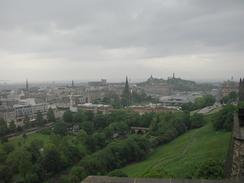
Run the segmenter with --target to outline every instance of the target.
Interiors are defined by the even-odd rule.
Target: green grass
[[[28,145],[34,140],[39,140],[43,142],[43,144],[45,144],[49,142],[50,142],[50,135],[46,135],[39,133],[35,133],[28,135],[25,139],[21,136],[23,135],[18,136],[15,138],[11,140],[8,141],[10,142],[7,142],[15,146],[16,147],[18,147],[24,145]]]
[[[18,136],[13,139],[9,140],[9,142],[6,142],[13,145],[15,149],[18,148],[25,146],[29,146],[33,140],[38,140],[42,141],[44,146],[50,143],[53,143],[51,135],[44,134],[40,133],[34,133],[32,134],[26,136],[28,137],[24,138],[23,139],[22,135]],[[76,139],[76,137],[71,135],[68,135],[64,137],[66,141],[70,144],[73,144],[77,146],[77,148],[81,151],[85,151],[85,147],[84,144],[78,143],[73,143]],[[0,144],[0,148],[2,148],[2,144]]]
[[[207,125],[201,128],[193,130],[179,137],[170,143],[157,148],[154,152],[149,155],[147,159],[141,162],[129,165],[122,169],[129,177],[146,177],[152,175],[159,177],[163,177],[186,178],[194,176],[195,171],[197,166],[202,163],[209,159],[224,161],[228,150],[230,138],[230,132],[217,132],[213,130],[211,123],[208,123]],[[166,176],[164,175],[166,170]]]

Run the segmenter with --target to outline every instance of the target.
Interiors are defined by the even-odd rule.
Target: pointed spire
[[[26,79],[26,91],[29,91],[29,88],[28,79]]]
[[[128,85],[128,77],[126,75],[126,85]]]
[[[129,92],[129,86],[128,77],[126,76],[125,91],[125,92]]]
[[[244,101],[244,78],[242,79],[241,77],[239,85],[239,101]]]
[[[126,106],[130,105],[131,95],[130,89],[129,86],[128,77],[126,76],[125,88],[124,88],[122,96],[123,100],[123,105]]]

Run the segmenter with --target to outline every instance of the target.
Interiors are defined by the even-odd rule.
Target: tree
[[[108,125],[108,120],[107,115],[101,114],[100,113],[95,116],[93,122],[94,120],[94,125],[95,129],[98,129],[96,130],[101,129],[102,129]]]
[[[12,133],[13,132],[16,130],[16,125],[14,121],[11,121],[9,125],[9,129]]]
[[[66,146],[62,146],[62,150],[65,157],[65,160],[66,158],[68,164],[71,165],[77,162],[82,158],[83,154],[79,152],[79,150],[77,146],[73,145],[71,145],[67,143],[68,144],[63,144]]]
[[[64,163],[61,158],[60,152],[55,148],[54,147],[49,149],[45,152],[43,159],[41,161],[41,167],[43,171],[44,171],[46,175],[52,175],[60,171],[64,167]]]
[[[205,96],[197,98],[195,101],[195,109],[197,109],[204,108],[204,107],[213,105],[215,102],[215,98],[211,95],[205,95]]]
[[[82,167],[78,166],[75,166],[71,169],[70,173],[73,178],[71,179],[75,179],[79,181],[79,182],[83,180],[87,175],[86,170]]]
[[[111,171],[111,170],[120,168],[124,166],[128,163],[134,162],[143,159],[150,149],[150,144],[149,139],[146,138],[141,136],[130,136],[129,138],[121,140],[116,141],[111,143],[101,150],[94,153],[82,159],[80,163],[84,168],[87,172],[89,174],[105,174]]]
[[[104,133],[94,133],[94,134],[86,138],[86,139],[85,143],[87,147],[90,151],[94,152],[102,148],[106,145],[106,137]]]
[[[202,127],[204,124],[205,123],[203,114],[194,113],[190,118],[190,127],[191,129],[198,128]]]
[[[188,111],[189,112],[195,110],[195,106],[194,103],[190,102],[184,104],[183,103],[181,107],[183,111]]]
[[[8,166],[6,165],[0,164],[0,178],[1,182],[5,183],[6,182],[11,182],[11,175],[12,177],[11,172]]]
[[[28,136],[27,136],[25,132],[22,136],[25,141]]]
[[[190,121],[189,117],[189,113],[181,112],[176,112],[174,113],[161,113],[157,114],[157,115],[152,122],[150,128],[150,133],[153,135],[158,136],[158,144],[162,144],[166,143],[170,141],[181,134],[188,130],[190,126],[189,121]]]
[[[232,92],[227,96],[223,97],[223,102],[226,104],[230,104],[237,101],[238,97],[238,94],[236,92]]]
[[[13,145],[14,144],[9,143],[5,143],[4,145],[3,143],[3,150],[8,154],[14,151],[15,149]]]
[[[19,160],[18,171],[23,178],[24,180],[29,179],[29,175],[32,174],[32,161],[31,157],[32,158],[31,154],[27,151],[23,151],[23,152],[20,159]]]
[[[203,179],[223,179],[224,177],[224,168],[223,168],[224,166],[222,162],[213,160],[209,159],[211,160],[209,160],[205,162],[198,168],[197,173],[197,177]]]
[[[215,102],[215,98],[211,95],[204,95],[206,96],[196,98],[194,102],[195,103],[190,102],[182,105],[181,108],[182,106],[183,111],[187,111],[189,112],[194,110],[203,108],[208,106],[212,106]]]
[[[49,122],[55,122],[56,121],[53,109],[51,108],[49,108],[47,114],[47,118]]]
[[[32,162],[31,157],[32,159],[30,152],[29,152],[24,148],[18,148],[9,154],[7,160],[7,164],[13,174],[16,173],[18,173],[25,179],[27,175],[28,174],[32,172]]]
[[[84,114],[83,110],[77,110],[79,111],[75,113],[73,117],[73,122],[78,123],[82,123],[85,119],[85,112]]]
[[[95,114],[91,111],[85,111],[84,114],[85,112],[86,121],[93,121],[94,115]]]
[[[67,131],[67,124],[66,124],[63,122],[55,122],[53,130],[55,134],[58,134],[62,136],[66,135]]]
[[[64,112],[63,117],[64,122],[71,123],[72,123],[73,119],[73,115],[71,111],[69,110],[68,110]]]
[[[36,118],[36,122],[38,126],[43,126],[44,125],[44,121],[42,113],[39,111],[38,110]]]
[[[2,118],[0,118],[0,137],[2,137],[6,135],[8,131],[8,129],[6,121]]]
[[[32,157],[32,162],[35,163],[41,158],[41,154],[40,151],[43,146],[43,142],[37,139],[34,139],[31,143],[27,148],[27,150],[31,153]]]
[[[92,134],[94,131],[94,125],[92,121],[86,121],[81,124],[81,128],[88,134]]]
[[[78,138],[79,142],[84,143],[86,140],[88,136],[86,132],[86,130],[85,132],[82,128],[77,135],[77,140]]]
[[[226,105],[225,107],[216,114],[216,119],[214,121],[214,128],[217,130],[225,130],[230,131],[232,128],[233,124],[234,112],[236,111],[236,107],[232,105]]]

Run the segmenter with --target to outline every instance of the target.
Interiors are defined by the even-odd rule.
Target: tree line
[[[193,111],[199,109],[201,109],[208,106],[212,106],[215,102],[216,101],[214,97],[215,96],[209,95],[204,95],[206,96],[196,98],[194,102],[189,102],[185,104],[184,104],[181,106],[183,111]]]

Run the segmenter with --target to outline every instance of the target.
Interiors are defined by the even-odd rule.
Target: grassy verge
[[[201,128],[189,131],[189,132],[179,137],[170,143],[162,146],[158,148],[145,160],[141,162],[129,165],[121,170],[130,176],[128,177],[163,177],[186,178],[193,177],[194,179],[194,174],[198,165],[210,159],[224,161],[226,157],[227,151],[229,146],[230,136],[230,132],[215,132],[210,122],[207,125]]]
[[[14,147],[18,147],[24,145],[28,145],[34,140],[39,140],[43,142],[43,144],[45,144],[49,142],[50,142],[50,135],[46,135],[39,133],[34,133],[29,135],[25,138],[24,139],[22,135],[18,136],[15,138],[9,141],[8,143],[12,144]]]

